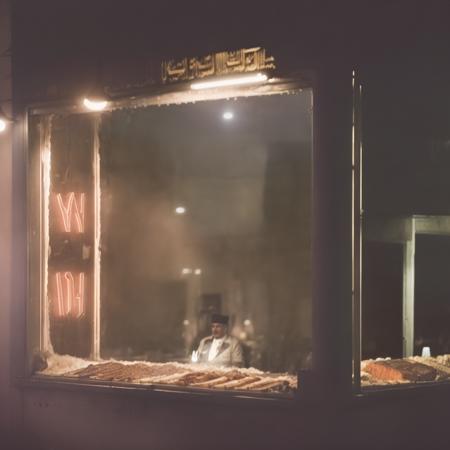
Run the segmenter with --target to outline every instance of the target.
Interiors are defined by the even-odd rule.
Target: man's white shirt
[[[217,355],[221,346],[224,341],[224,338],[218,339],[216,339],[214,338],[208,353],[208,361],[212,361]]]

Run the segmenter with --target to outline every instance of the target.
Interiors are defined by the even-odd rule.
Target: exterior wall
[[[304,403],[297,408],[293,408],[265,403],[249,404],[245,402],[209,402],[201,399],[193,400],[156,396],[136,396],[129,393],[122,394],[70,392],[52,389],[48,390],[34,389],[25,392],[24,415],[28,435],[37,449],[84,449],[101,450],[158,448],[163,449],[241,449],[363,449],[449,449],[450,438],[445,431],[448,420],[448,404],[441,396],[428,394],[421,396],[407,395],[402,398],[385,398],[335,405],[330,402],[312,404]]]
[[[13,357],[12,346],[13,289],[12,284],[13,273],[12,266],[13,255],[12,222],[13,201],[12,194],[13,177],[12,158],[12,129],[10,125],[0,136],[0,266],[0,432],[7,429],[17,429],[21,419],[21,404],[19,391],[12,386],[13,382],[11,363]],[[6,115],[12,116],[12,91],[10,46],[11,42],[10,15],[10,6],[8,0],[0,0],[0,106]]]

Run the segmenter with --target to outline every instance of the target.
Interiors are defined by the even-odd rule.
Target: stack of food
[[[227,390],[238,390],[264,392],[294,392],[297,388],[297,380],[295,376],[286,374],[278,375],[267,373],[254,369],[220,368],[197,365],[170,363],[151,363],[145,362],[133,363],[114,361],[93,363],[85,367],[59,373],[60,376],[87,380],[100,380],[104,381],[154,385],[158,384],[198,388],[209,388]],[[46,375],[52,375],[52,371],[48,369],[40,373]]]
[[[429,382],[450,380],[450,355],[442,355],[435,357],[415,357],[399,359],[380,359],[363,361],[361,366],[362,374],[362,382],[363,386],[397,384]]]

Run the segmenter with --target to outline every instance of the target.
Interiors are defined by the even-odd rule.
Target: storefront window
[[[30,119],[30,152],[40,151],[40,218],[40,263],[41,303],[39,316],[40,336],[38,373],[44,376],[189,387],[272,392],[294,392],[297,388],[297,371],[309,363],[311,348],[311,89],[303,89],[284,95],[250,96],[179,104],[115,109],[99,114],[38,114]],[[31,273],[40,269],[32,264]]]
[[[363,175],[362,320],[362,352],[361,379],[363,387],[412,384],[450,380],[450,209],[450,178],[448,174],[450,163],[450,92],[448,86],[450,72],[448,67],[441,68],[411,65],[407,71],[403,62],[401,69],[395,65],[369,70],[365,75],[363,99],[363,137],[364,147],[362,171]]]

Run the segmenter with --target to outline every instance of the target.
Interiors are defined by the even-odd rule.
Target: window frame
[[[299,390],[293,395],[273,394],[253,392],[245,394],[241,391],[222,391],[189,387],[176,387],[154,384],[146,386],[129,383],[117,383],[100,381],[66,380],[60,376],[45,376],[33,374],[33,367],[36,363],[36,355],[43,350],[44,317],[42,313],[44,300],[42,281],[44,268],[42,234],[44,226],[43,215],[42,183],[43,183],[41,166],[42,154],[42,147],[32,148],[29,140],[28,129],[31,118],[37,116],[44,118],[55,114],[90,114],[94,116],[119,109],[180,104],[201,101],[217,100],[238,97],[280,95],[296,92],[306,89],[310,89],[314,98],[314,85],[311,71],[304,71],[291,77],[275,78],[261,85],[230,88],[209,89],[205,91],[194,91],[190,89],[190,83],[182,82],[167,86],[156,86],[141,93],[122,93],[110,101],[108,107],[100,113],[88,111],[80,103],[68,102],[46,102],[28,105],[24,119],[26,131],[24,138],[27,161],[27,261],[27,323],[25,332],[27,345],[24,381],[26,385],[45,384],[72,387],[113,388],[123,390],[133,389],[137,391],[164,392],[191,394],[195,397],[204,395],[222,398],[249,398],[258,400],[291,401],[299,397]]]

